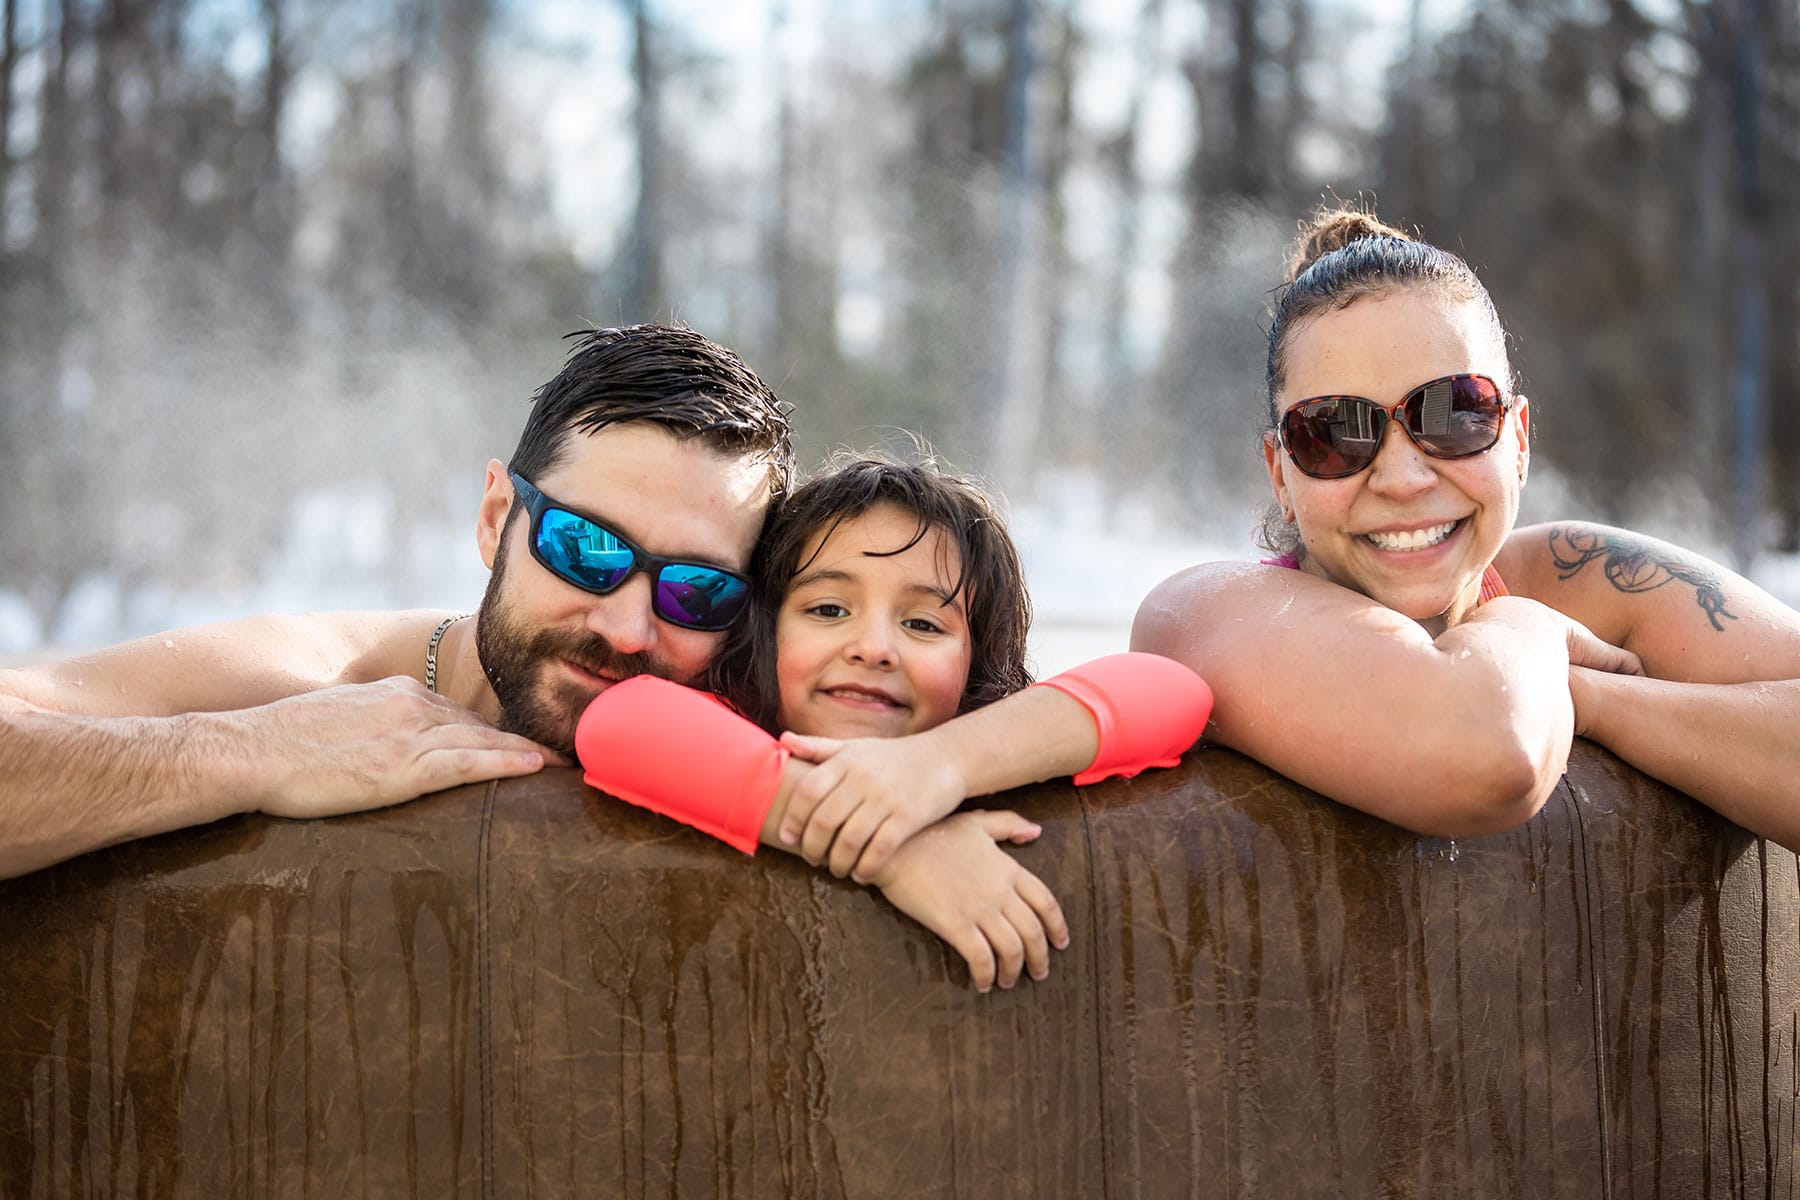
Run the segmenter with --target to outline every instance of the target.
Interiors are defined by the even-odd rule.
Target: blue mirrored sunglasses
[[[751,591],[749,580],[735,572],[708,564],[679,561],[651,555],[614,530],[551,499],[517,473],[510,473],[511,482],[530,515],[530,546],[534,558],[549,571],[577,588],[600,596],[614,591],[639,570],[652,575],[652,608],[661,619],[686,628],[708,631],[723,630],[736,621],[748,607]]]

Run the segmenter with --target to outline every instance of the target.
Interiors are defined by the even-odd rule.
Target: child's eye
[[[847,611],[842,605],[832,602],[821,602],[809,606],[804,610],[807,614],[828,619],[840,618],[847,615]]]
[[[928,618],[916,617],[904,620],[903,626],[916,632],[931,634],[938,634],[943,632],[943,627]]]

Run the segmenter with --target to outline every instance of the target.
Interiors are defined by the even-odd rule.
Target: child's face
[[[897,736],[929,729],[956,716],[971,664],[971,642],[963,597],[949,595],[962,570],[956,542],[935,526],[903,553],[885,555],[913,538],[918,518],[897,506],[881,503],[861,515],[842,521],[821,544],[816,534],[801,561],[807,564],[790,584],[777,618],[776,637],[780,726],[798,733],[836,737]]]

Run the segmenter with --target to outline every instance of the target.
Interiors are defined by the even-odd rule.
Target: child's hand
[[[837,739],[783,733],[781,742],[800,760],[818,764],[789,797],[777,834],[784,845],[793,846],[814,866],[825,865],[838,877],[850,875],[861,884],[876,879],[896,849],[916,833],[954,811],[968,795],[959,765],[916,737]]]
[[[1036,839],[1042,829],[1013,812],[976,810],[952,815],[904,842],[874,882],[892,904],[949,943],[967,962],[974,985],[986,993],[997,979],[1002,988],[1012,987],[1024,966],[1034,980],[1048,977],[1050,946],[1066,949],[1070,937],[1060,905],[1043,882],[998,847],[997,840],[1022,844]]]

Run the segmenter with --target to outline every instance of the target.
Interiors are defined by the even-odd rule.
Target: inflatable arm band
[[[1203,732],[1213,706],[1212,690],[1200,676],[1181,663],[1159,655],[1134,652],[1101,657],[1039,683],[1057,689],[1075,698],[1089,710],[1098,725],[1099,743],[1094,761],[1073,779],[1078,786],[1117,776],[1131,777],[1149,767],[1172,767]]]
[[[778,741],[710,694],[655,677],[637,676],[613,684],[592,701],[578,723],[575,745],[588,784],[607,793],[692,826],[747,853],[754,853],[765,817],[779,788],[788,752]]]

